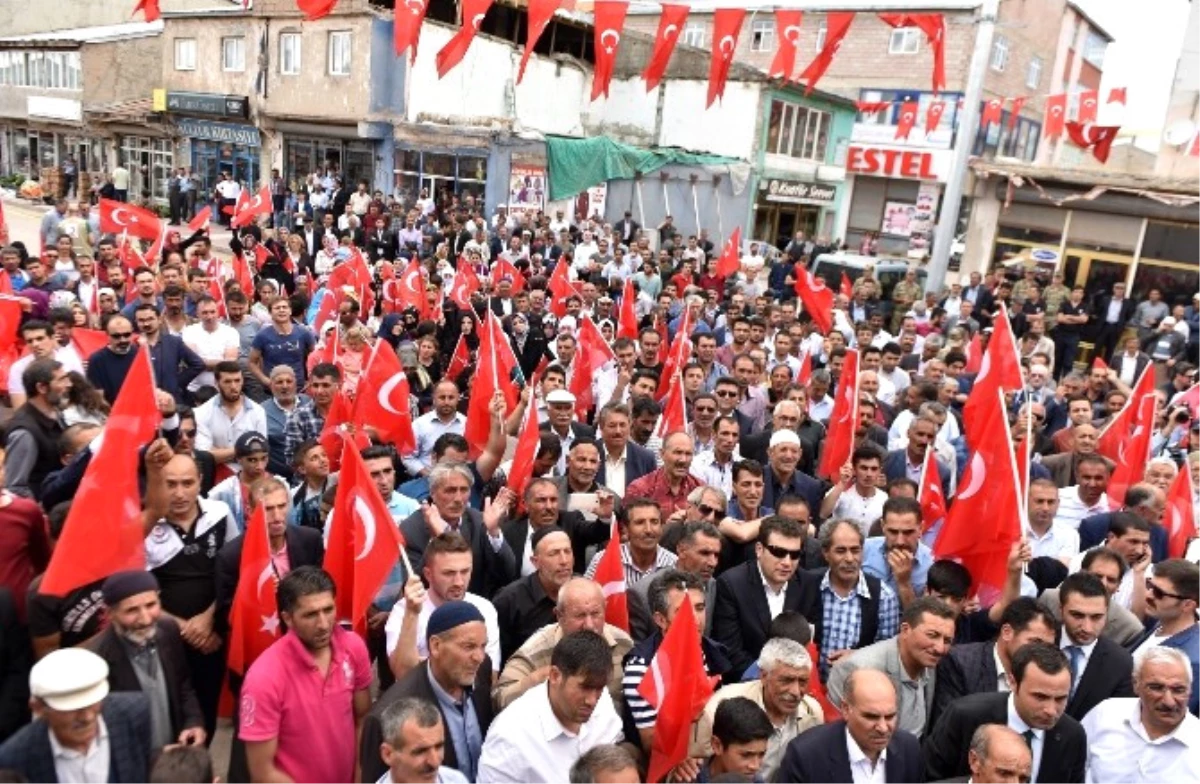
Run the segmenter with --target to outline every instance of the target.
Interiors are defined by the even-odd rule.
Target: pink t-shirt
[[[249,669],[241,693],[239,737],[246,742],[278,740],[275,762],[279,769],[297,782],[352,782],[356,758],[355,727],[353,700],[354,692],[369,688],[372,677],[367,649],[360,637],[339,627],[332,636],[332,658],[326,675],[323,679],[312,656],[294,633],[290,632],[265,651]]]

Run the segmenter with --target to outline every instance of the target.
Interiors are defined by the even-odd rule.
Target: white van
[[[839,291],[843,272],[852,283],[862,276],[863,270],[869,267],[873,268],[874,276],[880,287],[879,300],[884,303],[890,303],[892,290],[903,279],[909,266],[915,266],[917,271],[917,280],[924,289],[927,276],[927,270],[900,257],[889,257],[867,256],[844,252],[819,254],[811,269],[813,274],[822,276],[827,286],[835,291]]]

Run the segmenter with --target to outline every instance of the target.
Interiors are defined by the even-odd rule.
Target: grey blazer
[[[841,705],[846,680],[852,672],[858,669],[874,669],[884,672],[892,682],[898,696],[902,694],[901,675],[902,667],[899,655],[897,638],[893,637],[877,642],[846,655],[835,664],[830,671],[827,683],[827,691],[830,701],[835,705]],[[930,669],[927,673],[928,677],[924,687],[926,726],[933,709],[936,680],[936,669]],[[898,727],[920,737],[924,733],[925,727],[909,727]]]
[[[1143,625],[1131,611],[1110,601],[1106,622],[1101,635],[1126,648],[1135,641],[1145,630]],[[1043,604],[1060,622],[1062,618],[1061,603],[1058,588],[1046,590],[1038,597],[1038,601]]]

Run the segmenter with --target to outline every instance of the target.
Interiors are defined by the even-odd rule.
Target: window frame
[[[1044,67],[1044,62],[1040,56],[1035,55],[1031,57],[1027,67],[1025,82],[1027,87],[1031,89],[1038,89]]]
[[[751,24],[750,51],[755,52],[769,53],[774,51],[776,47],[775,38],[775,22],[771,20],[756,20]]]
[[[245,36],[225,36],[221,38],[221,51],[222,71],[230,73],[244,73],[246,69],[246,41]],[[230,46],[235,44],[240,53],[240,63],[234,63],[232,68],[230,64]]]
[[[680,43],[698,48],[704,48],[707,32],[704,23],[699,21],[689,21],[685,23],[684,28],[680,36]]]
[[[892,30],[889,40],[888,49],[888,55],[910,55],[919,53],[920,47],[920,29],[915,27],[897,27]]]
[[[279,33],[279,71],[280,75],[292,76],[299,75],[301,71],[303,46],[302,41],[302,33],[293,31]],[[290,53],[285,42],[294,43],[294,51]],[[293,61],[289,70],[289,58]]]
[[[190,37],[178,37],[173,40],[174,64],[175,71],[196,71],[197,49],[197,39]],[[180,56],[188,50],[187,44],[190,44],[190,65],[183,61],[187,59]]]
[[[770,115],[775,115],[775,107],[779,106],[779,122],[774,145],[768,148],[767,153],[817,163],[824,163],[828,157],[829,147],[829,136],[832,125],[832,113],[782,99],[773,99]],[[768,139],[770,138],[772,121],[768,119]]]
[[[828,31],[827,18],[822,16],[818,25],[815,49],[818,53],[824,48]]]
[[[989,59],[989,68],[994,71],[1003,73],[1006,70],[1010,54],[1009,43],[1007,38],[1002,35],[996,35],[993,44]]]
[[[349,77],[352,73],[352,31],[346,30],[329,31],[327,42],[327,75],[335,77]],[[345,72],[335,71],[335,58],[338,54],[340,59],[344,58]],[[337,52],[336,41],[345,41],[345,49],[344,53]]]

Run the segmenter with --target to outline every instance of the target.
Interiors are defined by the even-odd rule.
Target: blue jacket
[[[189,384],[206,369],[204,360],[185,344],[180,337],[160,332],[158,341],[151,349],[151,359],[156,387],[170,393],[181,406],[185,402],[183,396]]]
[[[1105,542],[1113,514],[1112,512],[1093,515],[1081,521],[1079,529],[1081,551],[1100,545]],[[1150,525],[1150,544],[1153,563],[1157,563],[1168,558],[1168,535],[1166,529],[1161,525]]]

